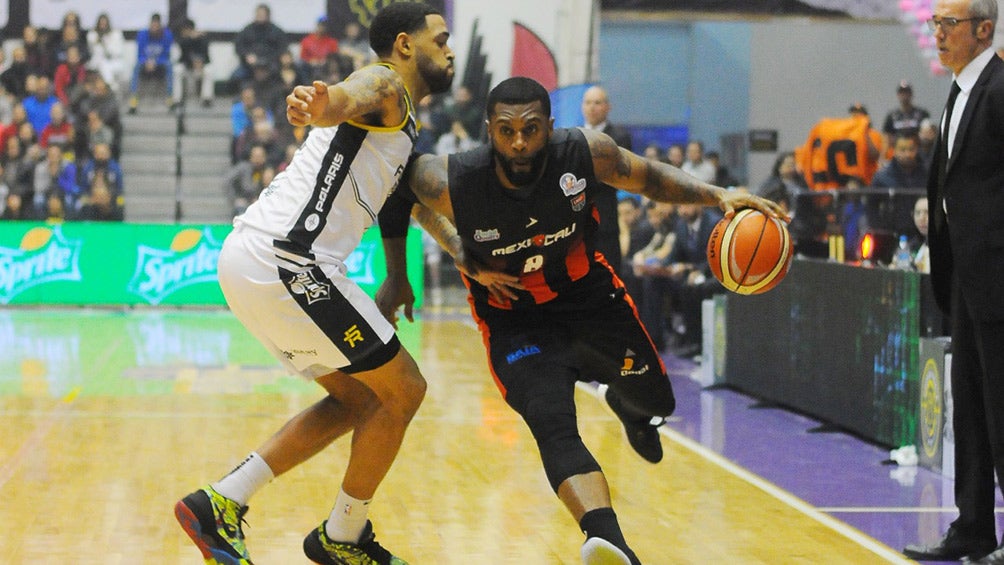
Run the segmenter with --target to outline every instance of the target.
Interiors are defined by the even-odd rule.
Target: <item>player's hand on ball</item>
[[[790,217],[778,203],[772,201],[750,193],[746,191],[736,190],[728,190],[723,192],[719,202],[719,206],[727,218],[731,218],[738,210],[745,208],[751,208],[759,211],[771,217],[777,218],[790,223]]]

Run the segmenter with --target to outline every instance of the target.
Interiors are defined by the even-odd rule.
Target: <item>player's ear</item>
[[[412,53],[412,38],[407,33],[401,32],[396,36],[394,46],[395,50],[406,56],[410,56]]]

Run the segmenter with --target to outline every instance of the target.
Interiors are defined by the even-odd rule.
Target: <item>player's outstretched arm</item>
[[[287,97],[287,119],[294,126],[312,126],[323,127],[334,126],[349,120],[363,121],[372,125],[389,126],[399,124],[407,113],[404,84],[399,74],[383,66],[373,65],[358,70],[342,81],[333,85],[328,85],[322,81],[315,81],[310,85],[297,85]]]
[[[728,217],[741,208],[754,208],[774,217],[786,219],[784,212],[776,203],[748,193],[728,190],[702,181],[667,163],[642,157],[620,147],[606,134],[590,130],[582,130],[588,141],[597,178],[607,184],[631,192],[643,195],[653,200],[664,202],[697,204],[720,207]]]

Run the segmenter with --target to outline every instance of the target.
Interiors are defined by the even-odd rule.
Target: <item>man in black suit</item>
[[[953,361],[951,375],[955,445],[955,501],[960,513],[944,537],[933,545],[909,545],[903,554],[918,560],[953,560],[966,557],[976,563],[1004,563],[1004,546],[998,546],[994,513],[995,473],[1004,480],[1004,279],[1004,146],[1004,63],[991,49],[998,15],[997,0],[937,0],[930,23],[934,32],[941,63],[953,72],[954,81],[944,115],[928,182],[930,210],[929,235],[932,286],[940,308],[951,316]]]
[[[622,260],[619,241],[619,233],[617,211],[617,192],[615,188],[603,184],[603,189],[597,192],[596,205],[600,218],[599,230],[597,234],[597,246],[615,272],[620,274]],[[613,125],[607,120],[611,106],[606,92],[601,86],[592,86],[585,91],[582,101],[582,113],[585,121],[584,128],[597,130],[610,136],[618,145],[630,151],[632,147],[630,132],[625,128]]]

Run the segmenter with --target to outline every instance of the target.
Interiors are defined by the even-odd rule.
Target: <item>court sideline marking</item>
[[[710,449],[667,426],[659,426],[659,432],[668,439],[701,457],[740,479],[756,487],[785,504],[821,524],[855,542],[891,563],[906,564],[915,563],[901,554],[855,528],[822,512],[815,507],[731,461]],[[578,382],[577,386],[588,392],[605,406],[605,400],[599,395],[597,387],[590,384]]]

